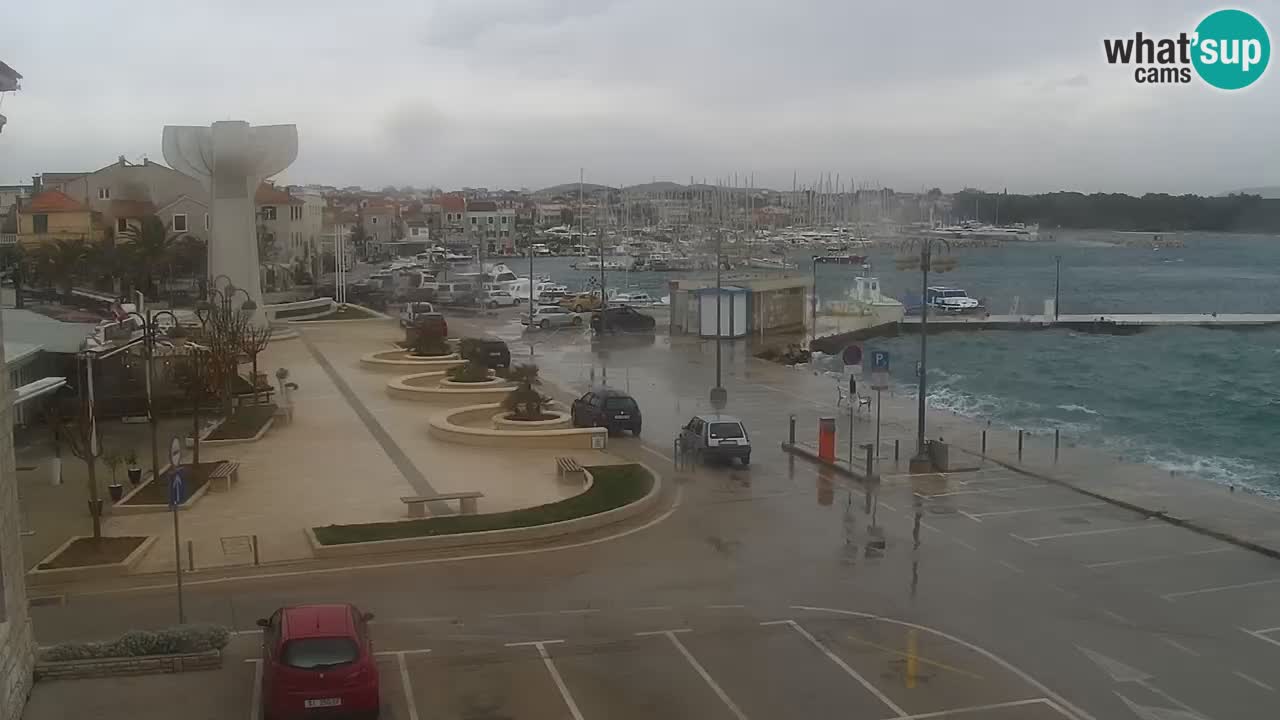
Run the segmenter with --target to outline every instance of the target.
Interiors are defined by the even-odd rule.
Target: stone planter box
[[[343,557],[394,552],[432,550],[542,541],[598,529],[640,516],[656,506],[661,496],[662,478],[647,465],[638,463],[648,471],[653,478],[653,485],[645,496],[627,505],[592,515],[535,526],[465,533],[329,545],[320,545],[312,528],[306,527],[304,531],[315,558]],[[584,493],[595,480],[585,470],[586,482],[583,487]]]
[[[488,403],[461,407],[439,414],[431,419],[428,430],[431,437],[457,444],[491,447],[589,449],[603,450],[607,447],[608,431],[604,428],[568,428],[528,430],[492,429],[494,414],[501,410],[499,403]],[[487,427],[476,425],[483,422]]]
[[[35,680],[74,679],[136,675],[176,673],[217,669],[222,667],[222,652],[217,649],[198,653],[114,658],[101,658],[71,661],[39,661],[34,665]]]
[[[29,583],[34,584],[71,583],[83,581],[127,576],[156,541],[157,536],[149,536],[121,562],[50,569],[40,569],[39,565],[51,562],[75,541],[84,536],[73,536],[40,561],[35,567],[27,571],[26,575]]]
[[[502,378],[492,377],[490,379],[479,382],[461,382],[455,381],[445,378],[440,380],[438,384],[440,388],[465,389],[478,389],[508,386],[508,381]]]
[[[363,355],[360,360],[362,367],[373,370],[406,372],[415,370],[422,371],[436,370],[443,371],[466,363],[456,353],[436,358],[414,357],[404,350],[386,350]]]
[[[567,429],[572,428],[572,419],[569,413],[551,410],[544,410],[544,414],[557,416],[553,420],[525,421],[512,420],[507,418],[508,412],[504,411],[493,415],[491,420],[494,429],[522,432],[545,430]]]
[[[113,503],[110,508],[110,514],[120,516],[167,512],[171,511],[168,504],[125,504],[136,494],[155,481],[153,476],[132,489],[117,503]],[[188,496],[177,508],[181,511],[190,510],[208,492],[213,482],[207,482]],[[161,475],[168,471],[171,466],[167,463],[161,470]]]
[[[499,403],[516,387],[499,378],[481,383],[455,383],[446,379],[443,371],[432,371],[400,376],[387,382],[387,393],[393,397],[424,402],[473,404],[478,403]]]

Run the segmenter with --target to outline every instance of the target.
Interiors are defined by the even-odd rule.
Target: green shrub
[[[464,364],[450,368],[447,372],[448,379],[455,382],[482,382],[490,379],[489,369],[484,364],[469,360]]]
[[[48,662],[132,657],[202,652],[210,650],[221,650],[229,642],[230,631],[223,626],[208,624],[190,624],[155,630],[133,630],[114,640],[99,642],[67,643],[39,649],[39,660]]]

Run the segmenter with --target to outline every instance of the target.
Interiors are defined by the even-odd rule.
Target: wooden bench
[[[582,474],[584,470],[580,463],[574,458],[570,457],[557,457],[555,461],[557,470],[557,474],[560,479],[570,474]]]
[[[459,510],[460,514],[467,515],[477,514],[478,498],[484,497],[483,492],[473,491],[471,492],[448,493],[431,496],[403,496],[399,500],[407,505],[409,517],[425,517],[425,503],[434,501],[459,500]]]
[[[208,479],[211,484],[217,481],[222,481],[224,484],[223,491],[229,491],[232,484],[238,481],[238,475],[239,463],[231,461],[221,461],[215,469],[209,474]]]

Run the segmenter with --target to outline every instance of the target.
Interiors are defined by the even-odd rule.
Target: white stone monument
[[[263,322],[265,318],[260,278],[255,199],[256,189],[263,180],[284,170],[296,159],[298,148],[296,125],[251,126],[245,121],[218,121],[209,126],[165,126],[163,132],[163,155],[168,164],[178,171],[201,181],[209,192],[211,231],[208,247],[208,272],[212,279],[224,274],[238,288],[242,288],[258,306],[254,321]]]

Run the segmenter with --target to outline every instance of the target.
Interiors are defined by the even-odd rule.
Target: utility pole
[[[713,408],[717,411],[722,410],[727,403],[727,393],[722,384],[722,279],[721,275],[722,257],[722,231],[717,228],[716,237],[716,339],[715,344],[716,378],[715,385],[710,393],[710,401]]]
[[[1056,322],[1059,319],[1060,313],[1060,276],[1062,255],[1055,255],[1055,284],[1054,307],[1054,318]]]

